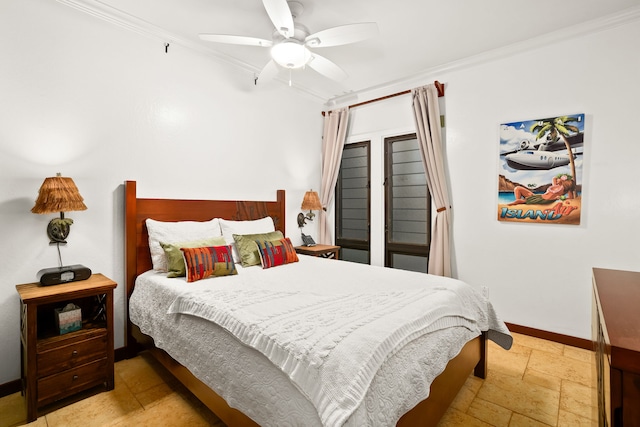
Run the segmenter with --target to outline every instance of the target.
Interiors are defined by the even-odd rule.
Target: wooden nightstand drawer
[[[106,357],[107,352],[108,342],[106,330],[104,329],[102,334],[98,336],[46,351],[37,353],[37,376],[40,378],[85,364],[98,359]]]
[[[38,392],[38,404],[43,405],[73,394],[80,390],[82,390],[105,383],[107,379],[107,359],[104,358],[82,366],[40,379],[37,386]]]

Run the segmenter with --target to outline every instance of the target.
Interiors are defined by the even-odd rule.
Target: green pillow
[[[223,236],[187,242],[177,243],[167,243],[159,242],[164,251],[167,260],[168,272],[167,277],[182,277],[186,276],[186,270],[183,255],[179,248],[192,248],[216,246],[225,246],[225,241]]]
[[[244,267],[256,265],[260,265],[261,263],[256,240],[263,241],[277,240],[285,238],[284,237],[281,231],[273,231],[273,232],[254,234],[241,235],[233,234],[233,236],[241,264]]]

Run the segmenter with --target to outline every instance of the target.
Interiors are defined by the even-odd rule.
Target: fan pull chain
[[[289,87],[293,86],[292,85],[292,71],[290,67],[289,69]]]

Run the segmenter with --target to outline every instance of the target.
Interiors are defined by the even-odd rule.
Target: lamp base
[[[302,212],[298,214],[297,219],[298,227],[301,228],[305,225],[306,221],[305,215]]]
[[[300,212],[297,217],[297,220],[299,228],[301,228],[305,225],[306,225],[307,220],[312,222],[315,215],[312,211],[310,211],[305,215],[304,213]]]
[[[70,227],[73,223],[73,220],[69,218],[64,218],[62,211],[61,213],[61,217],[52,219],[49,223],[47,229],[47,233],[50,240],[50,244],[62,243],[67,244],[66,239],[70,231]]]
[[[45,286],[54,285],[77,281],[85,280],[90,278],[92,273],[90,269],[80,264],[74,265],[41,269],[37,274],[37,278],[41,285]]]

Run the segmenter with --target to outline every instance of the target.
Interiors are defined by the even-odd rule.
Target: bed
[[[474,306],[487,306],[490,310],[472,321],[463,316],[448,328],[433,326],[439,323],[431,320],[415,328],[398,338],[391,325],[389,334],[374,344],[375,351],[360,351],[362,341],[348,346],[342,342],[344,335],[357,335],[357,329],[365,340],[374,335],[365,329],[378,321],[367,306],[386,307],[386,300],[397,297],[394,292],[411,301],[432,297],[445,280],[448,293],[458,285],[460,295],[476,295],[482,300],[481,293],[451,279],[422,275],[431,285],[424,289],[410,284],[418,274],[299,255],[297,262],[269,269],[238,266],[236,275],[203,280],[189,285],[187,295],[177,294],[185,289],[185,278],[170,279],[153,269],[147,220],[167,222],[223,220],[249,222],[269,217],[275,230],[285,235],[285,192],[278,189],[276,201],[189,200],[136,198],[136,181],[126,181],[125,186],[125,237],[127,312],[126,348],[131,357],[145,347],[228,426],[285,425],[329,425],[360,426],[368,425],[435,426],[470,374],[484,378],[487,369],[486,340],[491,339],[507,349],[512,344],[509,332],[486,301],[467,303]],[[306,345],[291,345],[295,353],[285,355],[275,337],[254,336],[255,318],[248,318],[248,326],[237,326],[237,319],[219,315],[222,301],[239,299],[253,316],[253,309],[269,310],[270,305],[263,302],[276,296],[281,304],[290,304],[290,311],[300,311],[301,296],[315,298],[312,305],[304,300],[307,317],[294,323],[301,326],[288,331]],[[320,319],[325,311],[315,308],[331,303],[335,298],[360,310],[336,330],[322,329],[329,322],[326,317],[316,328],[307,319]],[[337,292],[342,286],[338,280],[326,280],[331,269],[356,277],[367,278],[357,291]],[[275,329],[291,320],[274,316],[268,318]],[[285,277],[297,277],[295,292],[287,287]],[[310,347],[321,347],[326,350],[321,356],[307,352]],[[366,353],[366,370],[355,357],[359,353]],[[394,289],[389,289],[387,274],[394,275]],[[384,329],[386,324],[392,325],[392,316],[375,327]],[[430,316],[419,313],[415,318],[426,319]],[[390,314],[410,309],[397,310],[388,308]],[[215,297],[204,303],[213,291]],[[384,350],[393,338],[395,344]],[[301,331],[314,330],[305,335]]]

